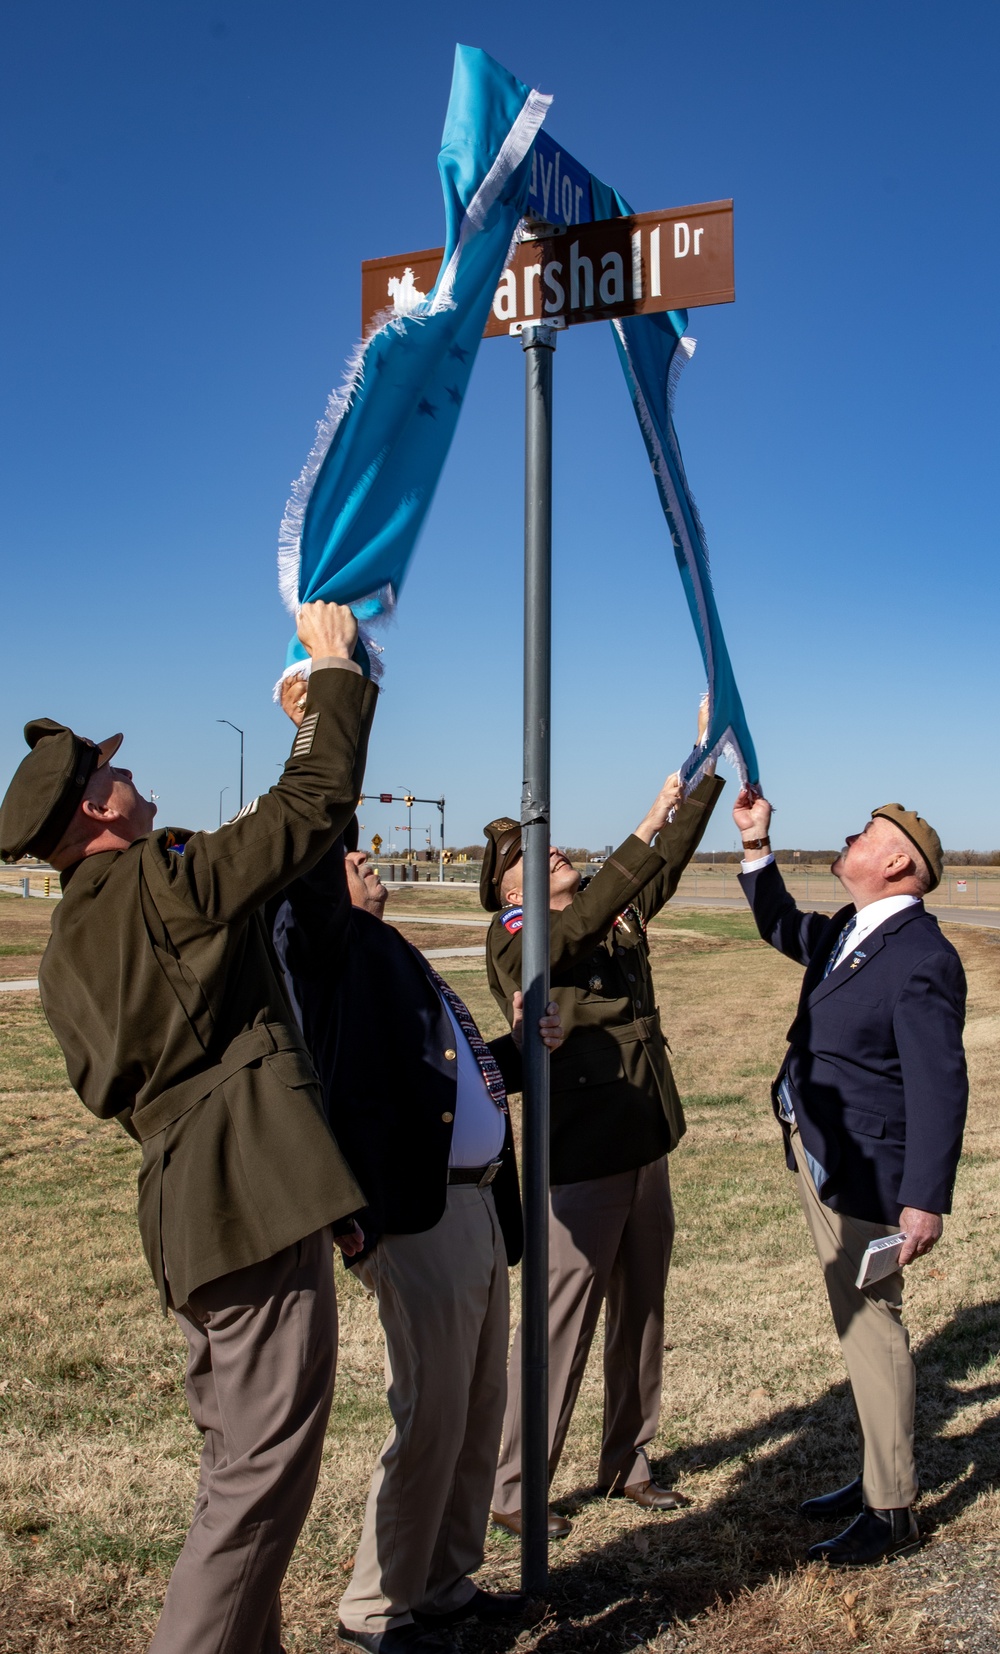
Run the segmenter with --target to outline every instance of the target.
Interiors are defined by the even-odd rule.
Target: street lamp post
[[[240,738],[240,769],[239,792],[239,806],[242,811],[244,799],[244,731],[227,719],[218,719],[217,722],[226,724],[237,732]]]

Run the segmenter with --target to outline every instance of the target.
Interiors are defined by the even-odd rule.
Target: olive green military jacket
[[[85,1105],[101,1118],[117,1117],[142,1143],[138,1226],[163,1305],[182,1306],[198,1285],[265,1258],[365,1204],[326,1121],[318,1082],[284,991],[258,906],[318,861],[349,821],[359,796],[377,690],[357,673],[326,667],[311,675],[303,721],[278,784],[218,831],[176,835],[161,829],[118,852],[95,853],[68,869],[38,979],[44,1011],[66,1057],[70,1081]]]
[[[643,1166],[674,1148],[685,1130],[683,1112],[671,1070],[657,1006],[645,930],[649,921],[672,896],[682,873],[700,841],[724,782],[706,777],[649,846],[630,835],[565,909],[551,912],[551,986],[566,1034],[565,1044],[551,1058],[550,1182],[557,1184],[605,1176]],[[487,938],[487,970],[491,990],[510,1021],[513,992],[521,986],[522,945],[520,908],[507,908],[493,919]]]

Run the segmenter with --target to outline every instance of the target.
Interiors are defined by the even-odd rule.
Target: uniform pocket
[[[878,1114],[849,1107],[844,1107],[841,1117],[844,1127],[849,1131],[874,1138],[884,1138],[886,1131],[886,1118]]]
[[[557,1091],[575,1091],[588,1086],[599,1086],[611,1084],[624,1078],[621,1050],[617,1043],[609,1039],[607,1043],[571,1054],[561,1065],[552,1064],[552,1090]]]
[[[263,1058],[267,1070],[280,1084],[290,1089],[296,1089],[310,1087],[319,1088],[319,1082],[312,1064],[305,1052],[296,1049],[279,1052]]]

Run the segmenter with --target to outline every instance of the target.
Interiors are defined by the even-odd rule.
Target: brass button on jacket
[[[456,1058],[456,1051],[451,1048],[447,1048],[443,1054],[445,1059],[449,1061],[454,1061]]]
[[[445,1123],[452,1123],[454,1119],[453,1113],[449,1111],[442,1112],[441,1120]]]

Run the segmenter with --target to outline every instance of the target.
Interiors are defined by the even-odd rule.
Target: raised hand
[[[298,611],[297,632],[300,641],[313,659],[331,656],[351,660],[357,640],[358,630],[356,617],[348,606],[317,601],[302,605]]]
[[[301,725],[304,714],[308,680],[299,676],[285,678],[282,682],[280,693],[280,702],[282,709],[297,727]]]
[[[733,810],[733,819],[742,839],[755,838],[766,839],[769,834],[769,827],[772,814],[772,806],[762,795],[758,795],[752,787],[744,786],[738,795]]]
[[[679,771],[668,776],[647,815],[635,830],[635,836],[649,844],[666,823],[672,811],[682,800],[682,789]]]

